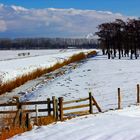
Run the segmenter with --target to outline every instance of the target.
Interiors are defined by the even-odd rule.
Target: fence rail
[[[89,100],[89,98],[85,98],[77,100],[67,101],[63,102],[63,104],[65,104],[76,103],[84,101]]]
[[[47,113],[46,117],[47,116],[53,116],[55,120],[59,120],[63,121],[67,116],[71,114],[75,115],[88,114],[90,113],[91,115],[93,112],[93,106],[97,106],[96,107],[100,113],[102,111],[94,98],[91,93],[89,93],[89,97],[75,100],[65,101],[64,101],[63,97],[58,98],[58,100],[54,95],[51,100],[49,97],[46,101],[39,101],[21,102],[20,103],[19,98],[15,97],[14,96],[13,101],[15,101],[15,103],[0,104],[0,109],[2,108],[9,107],[7,110],[0,110],[0,114],[0,115],[5,114],[15,114],[14,123],[15,124],[22,124],[23,120],[22,121],[24,114],[28,115],[27,114],[35,113],[36,121],[37,123],[38,118],[41,117],[39,113],[41,112],[43,113]],[[86,110],[82,111],[77,109],[87,108],[89,108],[85,111]],[[75,110],[77,111],[70,112],[66,112],[64,111],[69,111],[71,110]],[[10,107],[14,107],[14,110],[13,108],[11,109]],[[28,107],[29,109],[26,108]],[[16,123],[15,121],[16,119]]]

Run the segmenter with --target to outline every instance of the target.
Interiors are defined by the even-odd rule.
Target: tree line
[[[124,21],[120,19],[116,19],[114,22],[106,23],[104,23],[98,26],[98,30],[100,30],[95,34],[99,36],[100,48],[102,48],[103,55],[107,54],[108,55],[108,59],[113,58],[115,58],[118,51],[118,56],[120,60],[122,56],[123,57],[130,57],[130,59],[131,59],[135,58],[136,60],[139,56],[140,46],[140,19],[128,19],[125,21]]]
[[[14,39],[4,38],[6,39],[2,38],[4,39],[0,39],[0,50],[4,50],[17,49],[59,49],[76,48],[96,48],[97,46],[97,40],[93,39],[80,38],[76,39],[70,38],[18,38]]]

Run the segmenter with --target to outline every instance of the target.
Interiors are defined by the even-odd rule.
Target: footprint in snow
[[[79,90],[74,90],[77,92],[79,92]]]
[[[63,84],[61,85],[59,86],[66,86]]]
[[[79,86],[77,83],[75,86]]]

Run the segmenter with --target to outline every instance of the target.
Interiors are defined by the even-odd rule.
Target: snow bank
[[[36,127],[31,131],[16,136],[10,139],[11,140],[62,140],[139,140],[140,138],[140,108],[138,107],[133,107],[135,106],[132,107],[117,111],[111,111],[106,113],[95,115],[91,115],[70,120],[63,122],[59,122],[55,124],[47,125],[49,126]]]

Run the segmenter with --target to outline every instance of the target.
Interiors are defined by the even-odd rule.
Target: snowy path
[[[130,107],[132,108],[127,108],[123,110],[116,111],[112,111],[94,116],[95,115],[91,115],[84,117],[77,118],[63,122],[59,122],[55,124],[49,125],[48,126],[36,127],[31,131],[16,136],[10,139],[11,140],[62,140],[139,140],[140,138],[140,108],[138,107]]]

